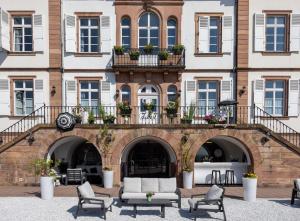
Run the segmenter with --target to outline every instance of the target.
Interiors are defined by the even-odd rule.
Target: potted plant
[[[244,196],[244,200],[249,202],[253,202],[256,201],[257,183],[257,176],[253,171],[252,173],[248,173],[244,174],[242,181],[243,182]]]
[[[88,123],[90,124],[94,124],[95,122],[95,117],[93,111],[90,111],[88,115]]]
[[[174,55],[181,55],[183,50],[184,50],[184,46],[180,44],[179,45],[175,45],[172,47],[172,51]]]
[[[130,117],[132,110],[130,106],[128,101],[123,101],[125,102],[122,102],[117,105],[120,112],[120,115],[123,117]]]
[[[149,103],[143,103],[144,107],[148,112],[148,117],[152,117],[151,116],[155,108],[155,105],[151,102]]]
[[[184,124],[191,124],[193,120],[196,108],[192,103],[189,107],[188,112],[185,112],[182,118],[181,119],[181,123]]]
[[[41,197],[42,199],[47,200],[52,199],[54,194],[54,183],[56,176],[56,171],[52,168],[58,165],[59,163],[58,161],[54,163],[52,160],[46,159],[36,159],[33,163],[33,165],[35,172],[36,175],[40,176]]]
[[[103,178],[104,188],[112,188],[113,186],[113,173],[114,175],[112,168],[110,167],[105,167],[103,170]]]
[[[136,61],[137,60],[139,60],[140,52],[138,51],[131,51],[129,52],[130,60]]]
[[[146,47],[143,48],[144,53],[148,55],[151,54],[152,54],[154,48],[152,44],[148,44],[144,46]]]
[[[82,123],[83,115],[83,113],[85,109],[79,105],[78,105],[72,109],[72,114],[73,114],[75,118],[75,122],[79,124]]]
[[[124,47],[122,46],[114,46],[114,50],[116,55],[123,55],[124,53]]]
[[[164,51],[160,51],[158,54],[159,59],[162,60],[167,60],[169,56],[169,54],[165,49]]]
[[[169,101],[166,108],[165,108],[167,115],[167,117],[172,119],[176,117],[177,115],[178,107],[178,103],[173,101]]]
[[[147,201],[150,202],[152,201],[152,196],[155,194],[152,192],[148,192],[146,195]]]
[[[104,124],[114,124],[114,122],[116,118],[113,114],[107,114],[104,109],[104,108],[100,103],[99,108],[99,115],[100,119],[102,119]]]
[[[190,144],[189,140],[189,136],[190,135],[186,134],[181,138],[181,144],[183,169],[183,187],[186,189],[192,189],[193,183],[193,172],[191,164]]]

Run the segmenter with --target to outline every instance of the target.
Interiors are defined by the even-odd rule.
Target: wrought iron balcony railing
[[[155,48],[150,52],[145,52],[143,48],[137,49],[132,48],[123,51],[125,52],[119,52],[113,49],[113,55],[112,60],[113,68],[118,69],[122,69],[131,68],[129,69],[139,68],[146,69],[144,68],[155,69],[159,68],[162,69],[185,69],[185,50],[175,51],[171,49]]]

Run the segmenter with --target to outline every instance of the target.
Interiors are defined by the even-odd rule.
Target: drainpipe
[[[61,97],[62,101],[62,106],[65,106],[66,96],[65,98],[65,93],[64,76],[64,20],[63,5],[63,1],[65,0],[60,0],[61,20],[61,26],[60,24],[61,32],[60,44],[61,46],[61,65],[60,69],[61,73],[61,81],[62,93]]]
[[[236,101],[237,101],[238,87],[237,83],[238,83],[237,79],[237,75],[238,55],[237,56],[238,52],[238,0],[235,0],[234,5],[234,23],[235,35],[234,44],[233,61],[233,80],[235,88],[233,95],[233,99]],[[238,114],[237,110],[238,105],[237,103],[234,113],[235,111],[235,121],[237,121],[237,114]]]

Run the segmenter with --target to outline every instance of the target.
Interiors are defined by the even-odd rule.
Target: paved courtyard
[[[77,206],[77,198],[73,197],[55,197],[53,200],[45,201],[37,197],[0,197],[0,212],[1,210],[0,220],[11,221],[33,221],[37,220],[50,221],[62,221],[75,220],[74,216]],[[232,221],[251,221],[255,220],[264,221],[299,221],[300,213],[300,202],[298,201],[294,206],[290,206],[290,199],[259,199],[254,203],[250,203],[237,199],[225,198],[225,207],[227,215],[227,220]],[[120,203],[116,199],[113,209],[113,213],[109,212],[107,214],[107,220],[116,221],[127,221],[131,220],[140,221],[156,221],[163,220],[160,216],[159,208],[138,208],[138,214],[136,219],[132,217],[133,212],[131,207],[120,207]],[[180,211],[176,206],[171,208],[166,208],[166,217],[164,220],[176,221],[174,220],[191,220],[192,216],[188,212],[188,208],[187,199],[183,199],[183,207]],[[77,220],[80,221],[86,221],[101,220],[99,217],[99,211],[95,210],[81,211]],[[211,220],[222,220],[222,213],[204,213],[200,220],[206,221]]]

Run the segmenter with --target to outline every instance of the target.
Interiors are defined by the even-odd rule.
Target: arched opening
[[[176,173],[176,155],[171,146],[165,142],[153,137],[145,137],[136,140],[128,145],[124,150],[122,155],[121,162],[121,178],[128,177],[146,177],[150,178],[165,177],[174,177]]]
[[[92,183],[102,183],[102,160],[100,155],[96,147],[91,143],[80,137],[73,136],[69,137],[66,137],[59,140],[54,143],[51,147],[47,155],[47,159],[57,160],[61,161],[60,165],[55,169],[60,176],[65,176],[68,168],[74,169],[75,168],[81,168],[83,172],[84,172],[86,176],[88,181]]]
[[[227,179],[227,184],[242,184],[242,178],[243,174],[247,172],[249,166],[251,166],[251,159],[246,147],[243,143],[236,139],[232,137],[224,136],[217,136],[210,139],[203,144],[202,145],[196,154],[194,167],[195,171],[194,180],[195,178],[195,184],[212,184],[215,180],[215,175],[213,175],[213,170],[220,174],[220,180],[221,184],[225,184]],[[230,178],[232,175],[228,173],[233,173],[234,180]],[[229,177],[231,181],[228,183]]]

